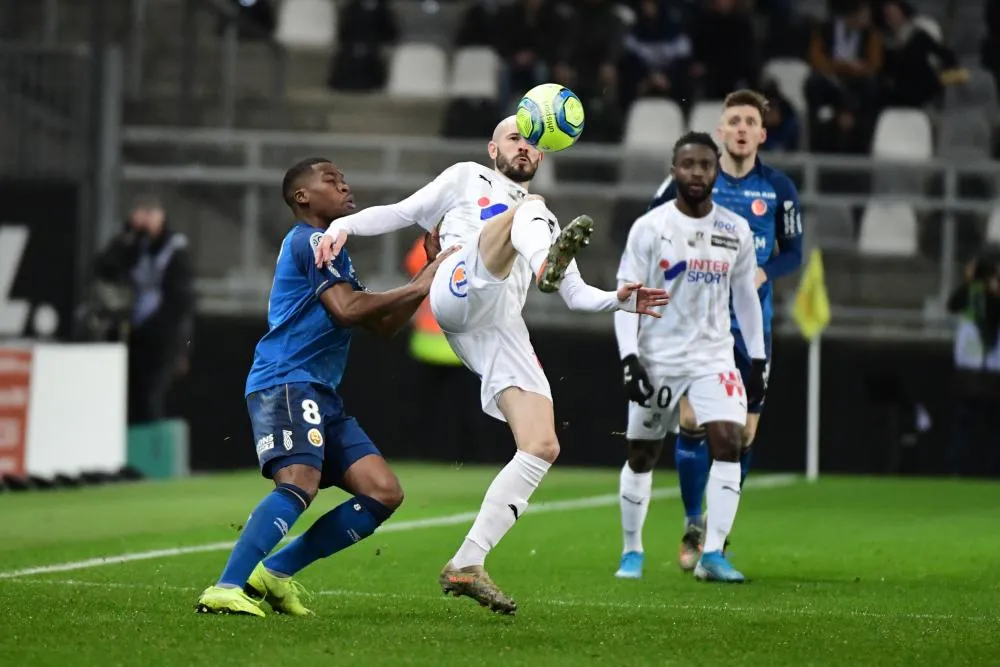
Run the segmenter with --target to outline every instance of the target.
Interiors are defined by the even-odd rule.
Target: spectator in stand
[[[351,0],[341,5],[339,12],[337,42],[338,48],[334,56],[329,81],[331,87],[342,90],[373,90],[383,88],[387,78],[387,66],[383,55],[385,47],[396,42],[399,33],[394,14],[388,0]]]
[[[763,117],[763,123],[767,133],[766,142],[761,146],[761,150],[772,152],[793,152],[799,150],[801,127],[796,112],[787,98],[782,94],[775,81],[767,78],[761,87],[760,92],[768,98],[768,105]]]
[[[454,47],[490,46],[496,48],[497,27],[500,11],[500,4],[495,0],[473,0],[463,16],[458,28],[454,42]]]
[[[992,74],[996,85],[1000,88],[1000,2],[992,1],[984,3],[985,11],[984,17],[987,28],[987,34],[983,40],[980,53],[982,66]]]
[[[697,16],[692,33],[694,54],[691,73],[701,97],[720,100],[733,90],[755,87],[759,73],[758,48],[756,41],[753,20],[744,0],[711,0]]]
[[[882,6],[885,29],[885,65],[883,71],[883,82],[885,106],[906,107],[922,107],[938,99],[943,90],[943,85],[967,80],[969,74],[958,67],[958,58],[952,50],[944,46],[915,21],[916,13],[911,4],[903,0],[886,0]]]
[[[883,45],[878,33],[871,25],[870,6],[862,0],[848,0],[840,12],[817,28],[812,35],[809,51],[809,60],[813,71],[807,80],[805,90],[810,116],[811,149],[818,152],[867,152],[871,134],[879,109],[880,92],[878,78],[883,62]]]
[[[617,83],[617,68],[622,48],[622,24],[609,0],[579,0],[570,18],[562,32],[562,37],[553,74],[555,78],[584,97],[597,96],[605,97],[608,93],[614,94]]]
[[[692,42],[686,31],[686,15],[682,8],[676,7],[663,0],[639,0],[635,14],[635,20],[623,38],[624,53],[620,66],[620,97],[623,109],[627,109],[637,97],[669,97],[684,105],[691,97],[691,82],[688,73],[692,51]]]
[[[611,0],[578,0],[571,5],[573,12],[563,29],[552,73],[553,80],[573,89],[580,97],[587,111],[587,139],[594,141],[616,142],[620,140],[622,116],[618,98],[618,67],[622,50],[623,24]]]
[[[559,34],[571,13],[563,4],[552,0],[516,0],[511,4],[501,8],[497,21],[499,27],[496,32],[496,48],[504,60],[506,69],[502,82],[501,103],[507,105],[511,100],[534,86],[548,81],[550,63],[555,53],[552,36]]]

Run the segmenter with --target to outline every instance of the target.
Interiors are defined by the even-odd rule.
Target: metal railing
[[[459,160],[484,161],[484,143],[423,137],[388,137],[299,132],[126,127],[122,136],[125,155],[141,152],[154,157],[145,160],[129,159],[120,167],[124,183],[214,186],[242,190],[241,201],[233,206],[240,231],[240,269],[228,278],[200,281],[205,302],[226,310],[260,309],[268,282],[260,279],[261,242],[269,230],[263,211],[278,198],[276,189],[293,155],[326,154],[341,162],[354,189],[375,193],[380,201],[395,201],[423,186],[443,168]],[[943,335],[950,327],[942,305],[952,288],[956,270],[955,260],[957,215],[972,214],[985,219],[993,209],[992,189],[1000,180],[1000,164],[988,160],[958,164],[937,160],[921,162],[870,159],[862,156],[800,154],[777,154],[766,157],[769,164],[787,171],[799,184],[807,240],[815,232],[811,207],[861,207],[878,200],[906,203],[918,213],[941,213],[941,241],[937,260],[938,286],[925,308],[894,309],[839,306],[834,313],[841,324],[852,323],[875,335],[883,329],[899,332],[917,328]],[[581,144],[566,152],[550,156],[558,175],[567,170],[579,173],[535,188],[547,196],[557,215],[559,202],[610,204],[623,200],[646,203],[666,172],[664,155],[630,152],[618,146]],[[398,284],[402,249],[397,239],[389,235],[382,237],[377,284]],[[824,182],[837,173],[874,180],[876,193],[864,190],[833,192]],[[888,173],[918,182],[918,187],[881,193],[879,181]],[[959,196],[959,183],[970,176],[989,183],[982,197]],[[588,179],[587,164],[613,167],[619,175],[611,183]],[[588,318],[575,313],[556,318],[548,311],[547,322],[572,326]],[[927,195],[927,180],[939,180],[940,195]],[[204,156],[216,150],[210,165]]]

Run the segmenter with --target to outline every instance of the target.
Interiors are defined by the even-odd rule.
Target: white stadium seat
[[[807,110],[804,87],[810,71],[808,64],[800,59],[792,58],[779,58],[768,61],[763,68],[763,74],[765,78],[770,78],[775,81],[780,92],[786,97],[793,108],[801,117]]]
[[[1000,244],[1000,204],[996,204],[992,210],[988,221],[986,233],[986,242],[992,244]]]
[[[284,0],[279,6],[275,40],[290,50],[330,50],[335,43],[337,26],[337,15],[333,0]]]
[[[917,109],[889,108],[880,113],[876,125],[872,146],[872,155],[876,157],[900,159],[917,161],[930,159],[933,154],[933,138],[931,121],[924,111]]]
[[[449,89],[450,97],[458,98],[496,99],[499,88],[499,72],[500,62],[496,53],[490,47],[469,47],[459,49],[454,56]]]
[[[396,97],[434,99],[446,96],[446,56],[444,50],[432,44],[406,43],[398,46],[393,52],[387,86],[387,91],[390,96]]]
[[[872,255],[907,257],[916,256],[918,252],[917,219],[914,210],[907,204],[893,202],[873,201],[867,205],[862,216],[859,243],[859,249],[862,253]]]
[[[651,98],[641,98],[634,103],[628,113],[623,142],[625,149],[645,151],[660,151],[672,149],[674,143],[684,132],[684,122],[683,113],[677,103],[669,99]]]
[[[723,108],[723,104],[721,100],[719,101],[707,101],[697,102],[692,109],[688,125],[690,131],[709,133],[715,140],[716,134]]]

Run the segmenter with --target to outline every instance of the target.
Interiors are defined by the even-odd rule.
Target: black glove
[[[751,362],[751,367],[749,375],[745,382],[745,386],[748,404],[762,402],[765,396],[767,387],[766,369],[767,371],[767,362],[762,359],[753,359]]]
[[[646,371],[635,354],[629,354],[622,360],[623,372],[623,380],[629,400],[641,404],[645,402],[654,392]]]

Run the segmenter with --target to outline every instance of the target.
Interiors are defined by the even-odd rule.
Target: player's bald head
[[[516,116],[512,115],[500,121],[494,130],[492,137],[492,141],[495,143],[499,143],[502,138],[510,133],[517,132]]]

